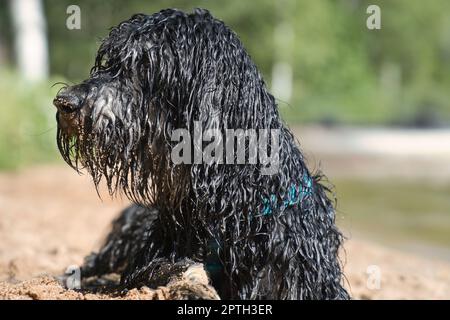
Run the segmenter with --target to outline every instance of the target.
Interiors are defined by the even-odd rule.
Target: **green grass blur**
[[[350,230],[355,229],[367,235],[378,237],[382,236],[391,241],[408,242],[413,241],[450,248],[450,197],[450,183],[442,184],[415,179],[406,181],[385,178],[377,180],[370,179],[342,178],[334,181],[338,200],[338,220],[343,226],[348,226]]]
[[[47,81],[32,85],[24,81],[13,72],[3,71],[0,74],[0,95],[1,99],[0,108],[0,169],[14,169],[22,167],[26,165],[43,163],[55,160],[57,155],[57,151],[55,139],[56,133],[55,111],[52,105],[53,94],[58,89],[51,89],[52,84],[57,81]]]

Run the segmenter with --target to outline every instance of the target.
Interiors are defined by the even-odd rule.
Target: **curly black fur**
[[[119,271],[123,287],[135,287],[151,283],[152,276],[165,263],[174,263],[188,259],[205,263],[221,298],[264,299],[345,299],[349,297],[342,285],[342,273],[338,257],[342,236],[335,225],[335,211],[319,175],[311,175],[293,136],[280,118],[274,97],[269,93],[258,70],[235,33],[205,10],[197,9],[191,14],[169,9],[150,15],[138,14],[114,28],[100,46],[90,78],[78,85],[66,88],[59,93],[54,102],[58,109],[58,145],[64,159],[76,169],[86,168],[97,186],[104,177],[111,194],[121,191],[136,203],[124,211],[114,224],[113,229],[99,253],[89,256],[82,269],[84,277]],[[196,164],[174,165],[170,157],[172,147],[171,134],[173,129],[184,128],[193,133],[193,121],[201,121],[204,129],[280,129],[279,170],[275,175],[261,175],[261,165]],[[292,185],[310,189],[296,205],[283,205]],[[261,213],[266,199],[270,199],[270,214]]]

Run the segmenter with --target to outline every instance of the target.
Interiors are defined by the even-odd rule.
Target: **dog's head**
[[[53,101],[57,109],[58,134],[57,138],[60,151],[65,160],[74,168],[86,168],[93,177],[96,184],[105,176],[111,193],[121,189],[134,199],[149,199],[160,191],[173,196],[183,194],[181,190],[186,175],[194,175],[198,178],[207,175],[198,172],[204,168],[174,166],[171,160],[171,149],[175,143],[170,140],[174,129],[184,128],[193,134],[195,121],[202,123],[204,129],[240,129],[281,128],[281,124],[274,99],[267,91],[261,76],[236,35],[220,21],[214,18],[206,10],[196,10],[192,15],[176,10],[164,10],[152,15],[135,15],[112,29],[108,37],[102,42],[89,78],[79,84],[62,88]],[[221,184],[218,180],[202,185]],[[228,167],[230,177],[236,177]]]
[[[181,90],[186,90],[186,74],[181,74],[183,62],[187,69],[192,68],[178,55],[188,55],[187,51],[183,51],[176,46],[185,45],[177,41],[175,34],[179,28],[188,26],[188,15],[176,10],[165,10],[150,16],[141,14],[135,15],[112,29],[108,37],[104,39],[99,49],[89,78],[78,84],[62,88],[53,101],[57,109],[57,139],[59,150],[67,163],[77,169],[86,168],[93,177],[96,184],[105,176],[111,194],[121,189],[133,197],[148,199],[151,193],[149,179],[155,180],[170,168],[168,146],[172,128],[181,126],[184,110],[180,107],[186,97],[181,97]],[[197,19],[208,14],[205,12],[196,12]],[[167,181],[153,181],[163,188]]]

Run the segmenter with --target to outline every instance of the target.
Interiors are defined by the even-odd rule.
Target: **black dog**
[[[64,88],[53,101],[57,108],[58,133],[57,140],[62,156],[74,169],[87,168],[97,187],[102,178],[106,180],[110,193],[122,192],[137,204],[126,209],[116,221],[104,247],[98,253],[87,258],[81,272],[84,277],[115,272],[120,273],[122,286],[128,288],[159,285],[156,275],[163,265],[194,261],[203,262],[221,298],[262,299],[348,299],[348,294],[342,285],[342,272],[337,255],[343,238],[335,225],[335,210],[327,195],[329,190],[320,183],[320,175],[311,175],[293,136],[280,119],[274,97],[269,93],[259,72],[236,35],[222,22],[214,18],[205,10],[196,9],[192,15],[176,10],[165,10],[152,15],[138,14],[114,28],[100,46],[90,78],[77,85]],[[235,164],[213,163],[175,164],[170,156],[175,143],[171,137],[173,130],[183,128],[194,136],[194,122],[202,123],[203,129],[271,129],[279,131],[278,170],[273,174],[263,174],[264,165],[260,163]],[[247,151],[252,147],[247,138],[243,146]]]

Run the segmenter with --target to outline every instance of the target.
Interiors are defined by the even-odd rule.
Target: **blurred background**
[[[285,120],[297,135],[312,168],[323,170],[335,185],[338,209],[338,221],[349,238],[360,237],[427,256],[450,260],[450,1],[435,0],[425,3],[421,0],[370,1],[360,0],[261,0],[253,1],[231,0],[226,1],[118,0],[98,1],[76,0],[15,0],[0,2],[0,175],[8,176],[25,171],[24,185],[15,189],[22,193],[34,192],[39,185],[27,189],[26,185],[33,177],[33,170],[39,166],[60,167],[64,165],[57,152],[55,139],[56,129],[52,99],[59,88],[58,82],[75,83],[87,77],[100,41],[111,27],[135,13],[153,13],[169,6],[191,11],[195,7],[207,8],[235,31],[262,72],[269,88],[276,97]],[[366,25],[369,15],[366,10],[373,3],[381,8],[381,29],[370,30]],[[71,15],[66,11],[70,5],[79,5],[81,17],[80,29],[67,29],[66,22]],[[17,178],[4,178],[0,191],[4,205],[7,197],[14,197],[11,182]],[[7,214],[8,207],[0,205],[0,217]]]

